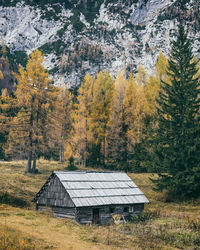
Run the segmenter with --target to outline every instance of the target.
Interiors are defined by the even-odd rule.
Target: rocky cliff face
[[[187,26],[189,35],[194,41],[194,54],[200,55],[200,0],[123,0],[119,1],[113,0],[102,0],[58,1],[50,0],[50,4],[46,4],[47,1],[27,1],[7,1],[0,3],[0,43],[5,44],[13,51],[25,51],[29,54],[32,51],[38,48],[45,54],[45,65],[49,70],[56,83],[60,85],[63,80],[70,85],[77,85],[86,72],[94,74],[100,70],[108,69],[114,76],[121,69],[125,72],[135,71],[138,64],[142,63],[149,72],[153,71],[154,64],[160,51],[162,51],[166,54],[169,52],[170,42],[173,38],[179,22],[183,23]]]

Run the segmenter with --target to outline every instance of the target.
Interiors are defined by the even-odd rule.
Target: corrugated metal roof
[[[58,171],[53,172],[59,179],[70,196],[76,207],[92,206],[124,204],[147,203],[149,202],[143,193],[136,185],[131,179],[128,175],[122,172],[105,172],[83,171],[70,172],[68,171],[64,172]]]

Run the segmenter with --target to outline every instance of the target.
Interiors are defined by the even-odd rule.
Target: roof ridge
[[[84,173],[121,173],[126,174],[125,172],[119,171],[97,171],[93,170],[95,171],[91,170],[81,170],[73,171],[69,171],[65,170],[67,171],[54,171],[52,172],[56,174],[59,173],[69,174]]]

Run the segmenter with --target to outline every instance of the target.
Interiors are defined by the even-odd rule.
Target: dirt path
[[[53,249],[68,250],[86,250],[90,249],[94,250],[101,249],[113,249],[111,247],[89,241],[85,238],[87,234],[84,230],[84,227],[77,224],[73,221],[62,219],[54,218],[49,215],[44,214],[40,213],[30,210],[18,209],[20,208],[5,207],[0,209],[1,215],[0,220],[0,224],[5,225],[14,229],[20,231],[28,236],[43,240]],[[85,230],[87,230],[86,226]]]

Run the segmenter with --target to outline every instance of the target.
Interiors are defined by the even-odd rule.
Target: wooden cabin
[[[65,217],[74,219],[81,224],[94,223],[104,224],[109,223],[114,214],[122,215],[124,218],[128,218],[132,215],[138,214],[142,212],[144,208],[144,204],[149,202],[142,191],[135,184],[128,175],[122,172],[107,172],[85,171],[72,171],[74,172],[66,171],[54,171],[33,200],[36,204],[36,209],[39,210],[51,212],[54,216]]]

